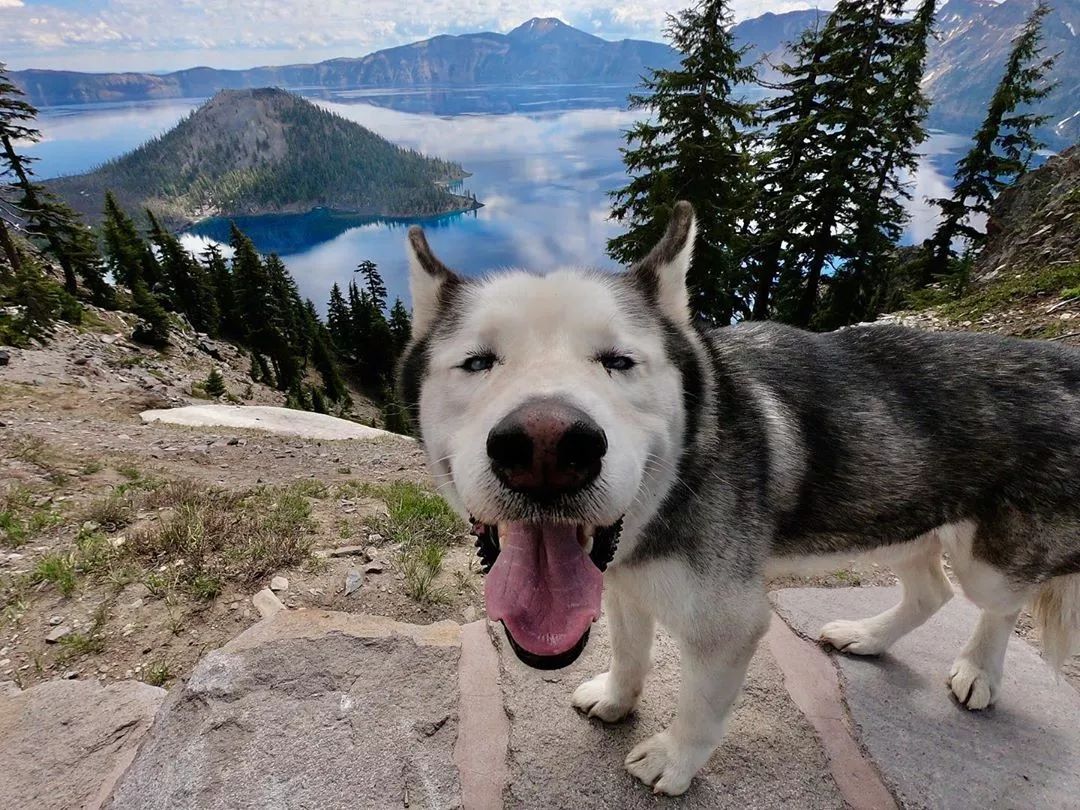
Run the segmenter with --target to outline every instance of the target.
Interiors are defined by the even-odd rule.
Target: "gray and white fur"
[[[875,655],[924,622],[954,594],[940,561],[946,551],[965,594],[983,610],[975,633],[952,667],[948,683],[958,702],[972,710],[990,706],[1000,689],[1005,650],[1020,609],[1032,604],[1048,660],[1058,666],[1076,646],[1080,610],[1080,353],[1053,344],[991,336],[869,327],[816,335],[768,322],[705,330],[691,319],[686,282],[695,234],[693,209],[683,202],[675,207],[665,236],[647,258],[621,275],[571,269],[542,276],[515,270],[475,279],[456,275],[435,259],[419,229],[410,232],[415,330],[401,368],[402,394],[414,412],[437,484],[460,512],[488,523],[551,516],[604,526],[625,515],[619,550],[604,577],[604,602],[614,647],[610,668],[574,691],[572,704],[594,718],[616,722],[631,712],[645,683],[656,622],[679,643],[683,673],[676,717],[667,729],[635,746],[625,760],[628,771],[659,793],[682,794],[719,743],[728,715],[770,614],[763,583],[773,573],[824,570],[865,552],[889,562],[904,587],[901,603],[875,618],[833,621],[822,629],[822,639],[847,653]],[[556,504],[532,505],[499,485],[485,452],[485,437],[501,417],[538,395],[570,402],[604,428],[608,446],[601,473],[585,493]],[[597,364],[598,353],[613,350],[634,358],[633,369],[615,372]],[[461,370],[462,360],[480,347],[496,360],[480,375]]]

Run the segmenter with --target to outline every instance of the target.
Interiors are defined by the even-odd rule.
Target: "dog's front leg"
[[[605,610],[609,623],[612,651],[610,669],[581,684],[572,695],[572,705],[589,716],[608,722],[616,722],[624,718],[636,705],[651,665],[651,652],[655,631],[655,620],[640,597],[633,589],[632,573],[613,565],[607,573],[605,583]]]
[[[760,592],[742,599],[729,599],[723,608],[712,608],[696,626],[669,627],[679,644],[681,660],[681,683],[677,714],[670,727],[637,745],[627,757],[625,764],[631,774],[660,793],[679,795],[686,791],[695,775],[707,761],[722,739],[730,710],[739,693],[755,649],[768,624],[768,606]]]

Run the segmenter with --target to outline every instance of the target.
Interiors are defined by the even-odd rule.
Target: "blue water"
[[[572,264],[612,268],[604,246],[621,229],[609,220],[609,192],[626,182],[621,159],[622,134],[641,114],[625,108],[626,87],[605,85],[458,89],[442,91],[312,91],[304,95],[400,144],[461,163],[472,175],[463,183],[484,206],[476,211],[423,220],[433,248],[445,263],[469,275],[513,265],[545,270]],[[301,291],[323,309],[332,283],[347,284],[357,263],[368,258],[378,263],[391,295],[407,299],[407,267],[403,244],[408,221],[375,219],[316,210],[308,214],[241,218],[237,222],[263,252],[275,251],[283,256]],[[86,171],[166,130],[201,102],[195,99],[129,104],[103,104],[42,110],[40,123],[45,139],[31,150],[42,178]],[[906,239],[920,240],[933,229],[933,210],[924,200],[948,193],[947,170],[966,139],[936,132],[923,150],[928,154],[912,178],[911,220]],[[228,237],[227,222],[211,221],[196,226],[184,239],[193,248]]]

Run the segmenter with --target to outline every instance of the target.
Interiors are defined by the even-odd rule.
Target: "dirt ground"
[[[288,608],[317,608],[378,614],[422,624],[448,618],[462,623],[483,616],[483,585],[471,539],[464,527],[442,513],[416,525],[394,514],[401,481],[412,498],[427,485],[422,453],[411,439],[318,442],[248,431],[143,424],[138,415],[145,408],[193,403],[192,388],[216,366],[237,400],[281,405],[280,393],[249,381],[246,357],[226,344],[205,344],[190,335],[166,356],[127,343],[106,314],[92,330],[63,329],[46,349],[11,350],[10,364],[0,368],[0,680],[13,680],[24,687],[52,678],[140,679],[163,685],[186,675],[197,660],[261,618],[251,598],[280,575],[289,582],[277,595]],[[231,493],[245,493],[236,511],[255,534],[246,544],[212,546],[213,522],[224,517],[204,506]],[[778,580],[769,585],[870,586],[896,582],[886,569],[863,563],[822,577]],[[350,595],[344,594],[350,571],[363,582]],[[1031,638],[1031,623],[1025,616],[1017,632]],[[1068,676],[1080,685],[1080,668],[1073,666]],[[438,544],[423,535],[440,532]],[[47,637],[67,630],[57,642]]]

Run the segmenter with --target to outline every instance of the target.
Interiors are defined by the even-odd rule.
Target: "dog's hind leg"
[[[973,523],[965,522],[942,529],[945,548],[949,553],[952,566],[966,596],[982,610],[975,632],[952,666],[947,683],[960,704],[971,710],[984,709],[994,703],[999,693],[1003,673],[1006,650],[1020,610],[1032,598],[1034,587],[1017,585],[996,567],[972,556],[972,545],[976,529]]]
[[[633,591],[629,575],[612,566],[606,577],[605,608],[609,624],[612,648],[612,657],[610,669],[581,684],[572,695],[572,705],[589,716],[608,722],[615,722],[624,718],[636,705],[651,665],[651,652],[655,631],[655,618],[645,609],[645,601]]]
[[[838,650],[859,655],[876,655],[882,653],[903,636],[923,624],[953,596],[953,589],[943,570],[941,561],[942,545],[936,532],[931,532],[916,541],[891,563],[890,567],[900,581],[902,588],[901,601],[894,607],[876,616],[860,620],[837,620],[824,625],[820,634],[822,640]]]
[[[1019,614],[1019,609],[1010,613],[997,613],[985,610],[981,614],[976,631],[952,666],[947,683],[952,692],[960,704],[971,710],[985,709],[993,703],[998,696],[1003,672],[1006,649]]]

